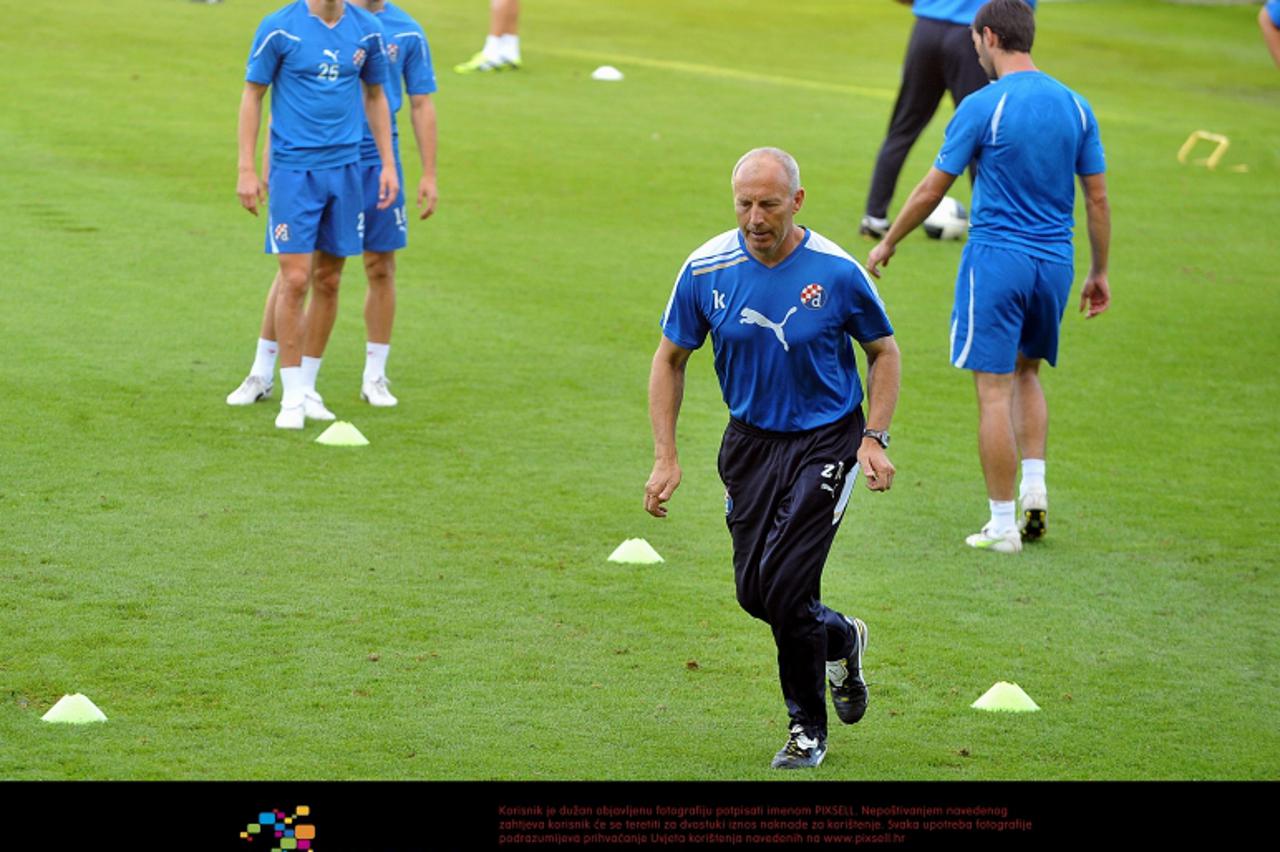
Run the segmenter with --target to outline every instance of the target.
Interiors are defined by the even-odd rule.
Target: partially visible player
[[[364,189],[364,263],[369,286],[365,306],[367,341],[361,398],[377,407],[396,406],[397,400],[390,392],[386,371],[395,307],[395,252],[407,244],[407,214],[403,192],[390,207],[380,209],[378,195],[380,161],[376,142],[366,121],[359,155]],[[406,91],[409,95],[412,124],[423,169],[416,198],[422,220],[433,214],[437,203],[436,160],[437,138],[435,108],[430,96],[437,89],[429,45],[422,27],[402,9],[382,0],[351,0],[376,15],[383,28],[390,73],[386,88],[397,174],[403,186],[403,172],[399,158],[398,130],[395,118]],[[334,419],[314,387],[327,340],[336,316],[336,291],[331,298],[313,296],[306,315],[307,337],[302,363],[308,385],[307,402],[312,419]],[[278,274],[267,298],[256,355],[249,376],[226,398],[229,405],[247,405],[270,396],[276,355],[275,302],[280,283]]]
[[[965,541],[971,547],[1005,553],[1021,552],[1023,539],[1034,540],[1045,535],[1048,503],[1045,476],[1048,408],[1039,376],[1041,361],[1056,365],[1060,326],[1073,282],[1075,176],[1083,187],[1092,262],[1081,291],[1080,308],[1092,319],[1110,305],[1108,274],[1110,212],[1098,123],[1085,99],[1036,68],[1030,54],[1035,32],[1034,14],[1022,0],[989,0],[974,16],[971,39],[983,68],[996,82],[963,100],[948,126],[935,165],[913,192],[884,238],[870,253],[867,269],[876,276],[894,254],[896,244],[925,219],[961,172],[976,158],[978,169],[969,235],[960,260],[951,325],[952,365],[973,372],[979,407],[979,451],[989,499],[990,521]],[[1020,520],[1013,500],[1019,456],[1021,460]]]
[[[298,0],[263,19],[250,50],[238,121],[239,173],[236,191],[243,206],[255,215],[265,192],[254,163],[264,95],[272,89],[271,160],[267,250],[279,259],[281,288],[274,303],[284,391],[276,428],[301,429],[305,423],[306,384],[302,374],[303,305],[309,288],[336,295],[345,258],[362,252],[363,196],[359,169],[362,115],[371,127],[379,154],[379,208],[386,209],[394,203],[400,190],[392,149],[389,111],[383,85],[388,72],[380,25],[371,13],[338,0]]]
[[[483,49],[475,54],[467,62],[454,66],[457,73],[485,72],[520,69],[521,57],[518,32],[519,0],[490,0],[490,27]]]
[[[1276,65],[1280,68],[1280,0],[1268,0],[1259,13],[1258,19],[1263,38],[1271,54]]]
[[[902,69],[901,83],[886,135],[875,162],[864,215],[859,228],[861,235],[879,240],[889,228],[889,208],[903,164],[911,149],[936,112],[944,94],[948,93],[957,107],[965,97],[987,85],[988,79],[973,53],[969,26],[982,0],[896,0],[903,4],[911,4],[916,20],[910,36]],[[1037,0],[1026,0],[1034,8]]]

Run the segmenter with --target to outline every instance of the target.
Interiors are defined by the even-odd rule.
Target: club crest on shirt
[[[357,69],[361,68],[366,57],[366,51],[362,48],[356,50],[353,56],[353,64]]]
[[[800,294],[800,300],[807,308],[815,310],[820,309],[824,303],[825,299],[825,292],[821,285],[815,283],[811,283],[804,287]]]
[[[387,54],[390,61],[394,63],[398,60],[399,46],[394,40],[387,45]]]
[[[289,229],[286,223],[277,224],[274,230],[274,235],[277,242],[288,242],[289,238]]]

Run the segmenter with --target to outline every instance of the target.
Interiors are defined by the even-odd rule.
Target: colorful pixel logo
[[[240,838],[254,844],[258,837],[265,836],[276,845],[269,847],[270,852],[281,852],[285,850],[315,850],[313,843],[316,833],[316,826],[308,822],[299,822],[299,817],[310,817],[310,806],[300,805],[292,815],[279,810],[265,811],[258,814],[257,821],[248,824],[245,830],[240,832]]]

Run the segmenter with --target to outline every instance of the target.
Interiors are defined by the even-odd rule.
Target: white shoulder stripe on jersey
[[[253,55],[255,59],[265,48],[272,38],[278,35],[282,35],[296,42],[300,42],[301,38],[286,31],[281,29],[277,29],[268,34]]]
[[[685,270],[688,266],[687,262],[677,275],[670,294],[669,299],[663,314],[662,325],[664,332],[668,323],[669,317],[674,301],[679,283],[684,274]]]
[[[686,260],[686,264],[702,261],[717,260],[734,252],[741,250],[738,241],[738,230],[735,228],[720,234],[708,240],[689,255]]]
[[[381,40],[383,34],[375,32],[374,33],[370,33],[361,38],[359,42],[363,42],[372,38],[376,38]]]
[[[703,266],[712,265],[723,261],[732,259],[743,254],[740,248],[729,252],[690,261],[690,265],[696,268]]]
[[[991,122],[992,143],[993,145],[997,142],[998,127],[1001,120],[1008,94],[1006,91],[1002,96],[993,115]]]
[[[1072,99],[1074,100],[1081,118],[1082,124],[1082,130],[1087,131],[1087,118],[1084,110],[1077,97]]]
[[[394,34],[393,38],[414,37],[421,39],[425,42],[425,38],[421,33],[414,31],[407,32],[403,32]]]
[[[812,250],[822,253],[842,258],[851,262],[857,263],[846,251],[833,241],[811,230],[809,238],[807,242],[806,247]]]

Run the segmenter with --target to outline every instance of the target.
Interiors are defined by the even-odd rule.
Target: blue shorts
[[[396,167],[401,189],[394,203],[386,209],[377,210],[381,164],[361,165],[365,217],[364,250],[371,252],[390,252],[402,249],[407,245],[407,213],[403,188],[403,171],[397,156]]]
[[[967,242],[963,250],[957,279],[951,326],[951,359],[954,367],[1001,374],[1014,372],[1018,352],[1028,358],[1045,360],[1056,365],[1060,326],[1073,281],[1073,264],[1032,257],[1027,253]]]
[[[272,254],[310,253],[317,250],[341,257],[358,255],[362,253],[364,218],[359,166],[353,163],[345,166],[314,170],[295,170],[273,167],[269,176],[269,213],[265,251]]]

